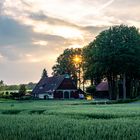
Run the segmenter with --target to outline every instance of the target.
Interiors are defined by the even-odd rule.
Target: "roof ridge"
[[[60,75],[47,77],[44,78],[50,78],[58,77],[62,76],[60,77],[65,76],[64,73],[63,75]]]
[[[51,90],[56,90],[61,84],[64,80],[65,79],[65,75],[59,75],[57,76],[45,77],[41,79],[40,80],[34,89],[33,92],[37,92],[35,91],[39,92],[39,91],[43,93],[44,92]],[[42,87],[44,88],[39,88]]]

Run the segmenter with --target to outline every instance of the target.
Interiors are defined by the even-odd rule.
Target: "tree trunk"
[[[90,80],[91,84],[92,87],[93,85],[93,80],[94,82],[93,78],[93,76]]]
[[[83,91],[85,91],[85,81],[83,77],[83,82],[82,83],[83,87]]]
[[[108,89],[109,95],[109,99],[112,100],[112,92],[111,81],[108,80]]]
[[[107,78],[108,80],[108,89],[109,95],[109,99],[112,100],[112,81],[110,73]]]
[[[133,87],[134,90],[132,98],[134,98],[138,96],[138,92],[139,82],[137,79],[135,79],[134,84],[134,89]]]
[[[124,72],[123,77],[123,98],[125,101],[126,97],[126,74]]]
[[[117,99],[118,90],[117,87],[118,89],[117,84],[117,76],[113,74],[112,75],[112,99],[115,100]]]
[[[118,81],[119,83],[117,76],[116,79],[116,100],[119,100],[119,86],[117,85],[119,85]]]

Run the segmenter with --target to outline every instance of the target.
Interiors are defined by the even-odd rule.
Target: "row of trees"
[[[36,84],[31,82],[27,84],[15,85],[6,85],[3,80],[0,80],[0,98],[13,98],[20,99],[26,95],[26,93],[30,94],[32,90],[35,86]]]
[[[20,86],[21,85],[6,85],[2,79],[0,82],[0,91],[4,91],[15,90],[19,90]],[[29,82],[28,84],[24,84],[27,90],[31,90],[35,87],[36,83]]]
[[[23,84],[22,83],[19,87],[18,91],[14,90],[7,91],[9,90],[5,91],[1,91],[0,93],[0,97],[3,98],[14,98],[21,99],[26,93],[26,86]]]
[[[133,98],[139,95],[140,83],[140,35],[139,30],[135,27],[130,27],[123,25],[119,25],[121,26],[115,26],[111,27],[107,30],[103,31],[90,43],[82,49],[67,49],[59,56],[57,60],[57,64],[53,67],[53,75],[55,75],[67,73],[71,75],[76,82],[77,76],[77,72],[74,64],[72,60],[73,56],[77,54],[82,56],[83,61],[81,66],[83,74],[83,81],[87,80],[87,79],[91,81],[91,85],[100,83],[103,79],[107,79],[109,87],[109,93],[110,99],[119,99],[120,92],[122,91],[123,95],[123,99],[127,99],[125,98],[129,97]]]

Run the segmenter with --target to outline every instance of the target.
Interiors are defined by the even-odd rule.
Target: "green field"
[[[26,101],[0,100],[0,140],[140,140],[140,104],[138,103],[121,104],[107,105],[97,105],[87,104],[93,101],[77,100],[69,101],[63,100],[65,101],[49,101],[51,100],[43,101]]]

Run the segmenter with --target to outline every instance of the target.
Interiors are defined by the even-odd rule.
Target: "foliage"
[[[88,44],[90,45],[85,46],[83,49],[83,53],[84,61],[83,65],[84,69],[84,76],[87,81],[89,79],[91,81],[91,85],[93,85],[93,83],[96,85],[100,83],[102,78],[102,76],[99,70],[97,70],[95,60],[96,60],[95,55],[96,57],[96,52],[95,41],[92,42]]]
[[[140,34],[138,30],[134,27],[130,27],[123,25],[119,25],[121,26],[115,26],[111,27],[107,30],[103,31],[98,35],[94,41],[90,43],[87,47],[84,48],[85,66],[87,65],[87,69],[85,71],[85,75],[88,77],[92,77],[96,79],[103,79],[105,76],[108,80],[110,97],[110,99],[114,99],[118,98],[119,94],[119,90],[118,85],[119,82],[123,84],[123,96],[124,100],[127,96],[130,98],[132,93],[135,96],[133,97],[138,96],[138,89],[140,85],[139,83],[140,77]],[[127,95],[126,94],[127,91]]]
[[[0,87],[0,94],[4,94],[4,96],[7,92],[9,96],[10,94],[16,92],[14,93],[18,92],[18,91],[20,87],[20,85],[4,85],[4,87],[3,85],[1,89]],[[33,91],[31,90],[35,87],[36,83],[29,82],[28,84],[24,84],[28,92]]]
[[[138,31],[135,27],[130,27],[122,25],[118,26],[110,27],[111,28],[102,32],[97,36],[95,41],[96,49],[96,54],[97,62],[100,63],[100,66],[104,74],[106,74],[110,72],[113,72],[114,74],[125,73],[123,72],[127,73],[129,69],[132,73],[134,68],[135,69],[137,70],[137,66],[140,62],[139,58],[140,56],[140,45],[139,47],[140,39],[140,35]]]
[[[36,83],[30,82],[27,84],[26,85],[26,89],[29,90],[33,90],[36,85]]]
[[[0,91],[3,91],[4,89],[4,81],[2,80],[0,80]]]
[[[24,96],[26,93],[26,87],[23,83],[21,86],[20,84],[19,93],[18,91],[19,97],[20,97]]]
[[[4,85],[4,81],[2,80],[0,80],[0,86],[3,85]]]
[[[15,99],[20,97],[18,92],[11,92],[10,94],[12,99],[13,97]]]
[[[73,49],[65,49],[63,53],[57,58],[57,64],[54,65],[52,69],[53,69],[53,73],[51,74],[56,75],[69,74],[75,81],[76,83],[77,81],[77,68],[76,68],[74,63],[73,60],[74,56],[77,55],[81,55],[82,53],[82,49],[78,48],[79,49],[75,49],[71,48]]]
[[[102,140],[114,139],[118,140],[122,139],[125,140],[129,140],[133,139],[138,140],[140,136],[140,113],[139,104],[128,104],[106,105],[88,105],[83,103],[91,103],[93,102],[82,100],[76,100],[78,101],[72,100],[74,101],[25,101],[4,101],[0,102],[0,139],[12,140],[16,140],[35,139],[33,140],[42,139],[48,139],[53,140],[51,139],[60,140],[64,139],[71,140],[80,140],[78,139],[84,140],[86,139],[91,140],[104,139]]]

